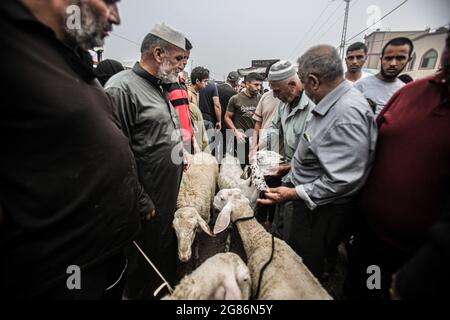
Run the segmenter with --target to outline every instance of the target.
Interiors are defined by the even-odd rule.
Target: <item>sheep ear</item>
[[[210,228],[204,219],[198,214],[197,219],[198,223],[202,230],[207,234],[212,237],[215,237],[215,234],[213,234]]]
[[[218,234],[222,232],[229,226],[231,219],[232,207],[230,202],[228,202],[224,207],[217,218],[214,228],[214,234]]]
[[[225,296],[224,300],[242,300],[242,293],[237,283],[237,281],[234,274],[233,275],[229,274],[227,274],[224,279],[223,286],[225,290]]]

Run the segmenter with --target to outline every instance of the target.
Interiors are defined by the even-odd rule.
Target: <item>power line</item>
[[[322,11],[318,17],[313,23],[308,30],[308,31],[305,32],[304,35],[299,42],[295,48],[291,53],[289,56],[291,57],[301,46],[303,43],[307,35],[311,32],[313,28],[323,15],[328,8],[329,8],[332,3],[332,1],[330,0],[327,5]]]
[[[354,36],[349,39],[348,39],[344,42],[347,43],[349,42],[361,34],[369,29],[376,24],[381,21],[392,13],[398,9],[410,0],[404,0],[403,2],[386,14],[380,19]]]
[[[140,47],[142,45],[138,43],[123,36],[119,35],[115,33],[110,33],[113,35],[123,40],[127,41],[136,45]]]
[[[336,13],[340,8],[342,6],[343,2],[341,2],[335,9],[325,20],[320,26],[305,42],[306,43],[310,42],[314,37],[327,23]],[[297,49],[295,53],[294,51],[294,58],[296,54],[297,54],[298,50]],[[290,58],[291,60],[292,56],[292,54]]]
[[[318,41],[324,37],[322,36],[325,36],[331,30],[333,26],[335,26],[337,22],[339,22],[345,15],[345,11],[344,14],[343,14],[336,19],[330,26],[317,40]],[[350,9],[354,7],[358,2],[360,0],[356,0],[350,7]]]

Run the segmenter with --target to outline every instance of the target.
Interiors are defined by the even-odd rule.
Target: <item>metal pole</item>
[[[346,39],[348,20],[349,15],[350,1],[352,0],[343,0],[346,2],[345,15],[343,27],[341,42],[340,47],[340,53],[341,59],[344,59],[345,53]]]

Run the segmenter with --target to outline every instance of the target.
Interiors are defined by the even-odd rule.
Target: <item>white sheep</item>
[[[218,184],[219,190],[226,189],[236,188],[242,181],[241,177],[243,173],[241,166],[238,159],[228,154],[227,153],[223,160],[222,159],[218,180]]]
[[[210,218],[211,208],[216,190],[217,179],[218,175],[218,164],[216,159],[211,154],[205,153],[198,153],[190,157],[191,166],[184,174],[181,183],[177,201],[177,210],[174,216],[173,224],[178,240],[178,253],[180,261],[185,262],[190,260],[192,253],[191,249],[195,236],[198,227],[211,236],[213,235],[208,225]]]
[[[250,273],[248,268],[239,256],[233,253],[220,253],[208,259],[199,267],[189,275],[185,276],[177,286],[172,294],[163,298],[163,300],[248,300],[250,296],[251,284],[251,280]]]
[[[244,174],[238,159],[228,154],[227,154],[222,161],[219,174],[218,180],[218,184],[219,190],[226,189],[231,189],[236,188],[240,189],[242,193],[250,202],[252,209],[255,209],[256,205],[256,200],[258,199],[260,191],[254,183],[253,183],[251,174],[248,174],[245,179],[241,178],[245,175]]]
[[[263,300],[287,300],[308,299],[313,300],[332,299],[326,291],[303,263],[301,258],[283,241],[275,238],[275,245],[273,259],[264,271],[258,299]],[[254,219],[237,222],[238,231],[241,237],[248,260],[248,264],[252,277],[253,291],[255,295],[261,271],[264,265],[270,258],[272,251],[272,236]],[[239,189],[220,190],[214,200],[214,207],[221,211],[217,219],[214,229],[215,234],[219,233],[226,229],[230,223],[240,219],[255,216],[248,200],[241,193]]]

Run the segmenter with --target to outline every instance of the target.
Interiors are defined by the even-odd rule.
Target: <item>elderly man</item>
[[[0,2],[1,52],[2,105],[0,120],[0,143],[2,150],[0,161],[0,215],[4,216],[0,224],[0,295],[9,299],[121,299],[123,288],[120,281],[126,265],[124,248],[138,233],[140,225],[137,197],[141,190],[134,169],[135,165],[128,141],[115,123],[111,103],[96,79],[88,49],[103,45],[104,38],[114,25],[120,22],[116,1],[93,0],[89,1],[74,0],[32,1],[5,0]],[[81,13],[79,25],[72,25],[73,14]]]
[[[283,147],[282,153],[286,164],[278,167],[278,171],[275,177],[267,177],[268,186],[277,187],[281,185],[281,178],[283,178],[283,182],[288,183],[289,179],[290,164],[293,156],[298,145],[300,138],[304,131],[307,120],[314,105],[304,92],[302,84],[293,65],[288,61],[281,61],[276,63],[269,69],[268,80],[273,92],[273,97],[280,102],[275,110],[271,125],[267,130],[263,130],[262,137],[266,133],[271,136],[269,149],[273,150],[277,137],[283,139],[280,143]],[[282,220],[277,212],[274,222],[274,231],[277,236],[281,236]]]
[[[137,163],[139,178],[151,200],[150,206],[154,208],[156,216],[152,220],[144,222],[137,243],[150,258],[169,283],[174,284],[177,260],[176,255],[176,239],[172,226],[177,197],[183,169],[182,160],[183,150],[179,130],[181,125],[162,85],[176,82],[178,74],[184,67],[186,39],[184,35],[164,23],[155,26],[145,38],[141,46],[141,60],[131,70],[125,71],[110,79],[106,86],[106,90],[116,105],[123,130],[130,140]],[[149,299],[153,297],[153,293],[162,283],[156,272],[151,269],[143,257],[140,256],[131,261],[136,263],[129,276],[125,294],[127,298]],[[137,250],[131,252],[137,255]]]
[[[290,187],[281,187],[269,190],[266,200],[258,200],[262,203],[286,203],[279,209],[293,213],[285,217],[284,240],[303,258],[305,263],[316,276],[321,278],[324,268],[325,258],[332,259],[337,246],[343,238],[348,221],[348,217],[352,210],[352,200],[364,183],[373,159],[377,133],[377,129],[373,113],[364,97],[344,79],[342,63],[335,48],[325,45],[310,48],[298,61],[301,81],[303,82],[306,93],[316,105],[312,113],[312,117],[303,133],[292,161],[291,182]]]
[[[296,150],[301,136],[305,129],[306,123],[314,106],[314,104],[304,92],[302,84],[292,64],[287,61],[282,61],[273,65],[269,71],[268,80],[273,92],[274,97],[279,99],[282,103],[278,107],[275,113],[270,129],[274,130],[278,130],[283,139],[283,154],[287,165],[279,167],[279,175],[285,175],[290,169],[290,163]]]

